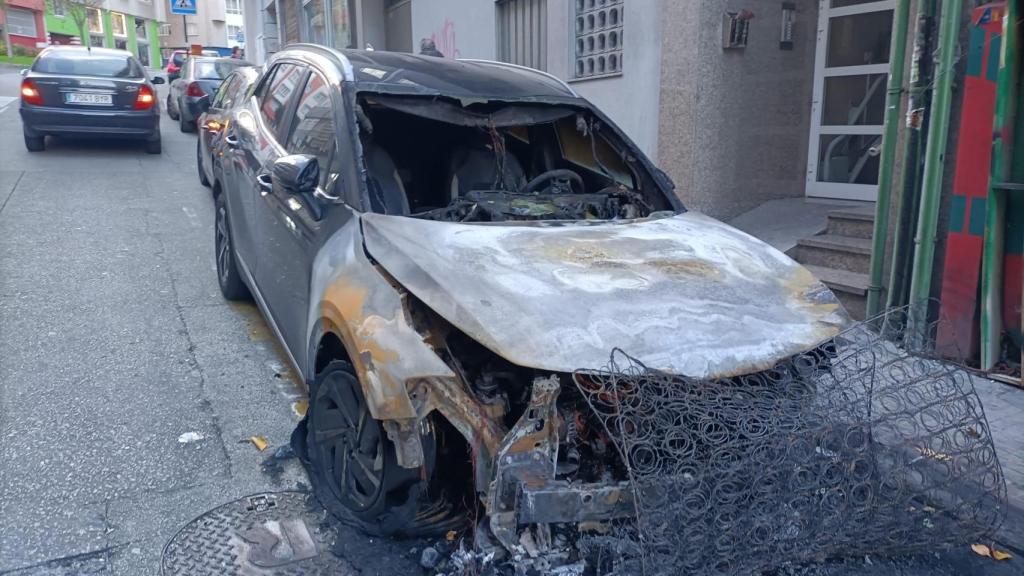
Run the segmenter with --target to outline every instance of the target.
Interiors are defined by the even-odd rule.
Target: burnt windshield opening
[[[372,97],[359,99],[360,136],[365,160],[370,207],[373,212],[452,222],[481,222],[634,219],[674,208],[630,147],[609,127],[588,110],[558,105],[492,103],[460,104],[434,99]]]

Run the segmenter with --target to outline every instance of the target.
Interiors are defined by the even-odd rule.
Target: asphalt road
[[[253,305],[229,305],[221,299],[214,273],[212,199],[196,178],[195,134],[183,134],[164,114],[162,155],[150,156],[133,142],[49,141],[45,153],[29,153],[24,149],[16,99],[20,78],[14,69],[0,67],[0,574],[157,574],[163,545],[188,521],[224,503],[257,492],[304,489],[308,481],[297,461],[287,461],[281,474],[265,474],[260,465],[273,449],[288,443],[305,393]],[[858,559],[779,571],[799,576],[1018,574],[1024,558],[1000,564],[978,559],[965,549],[893,560]],[[419,571],[408,550],[421,543],[378,541],[339,527],[339,551],[360,574],[413,574]],[[262,453],[244,439],[254,435],[265,436],[272,448]],[[191,432],[202,439],[186,443],[178,440]]]

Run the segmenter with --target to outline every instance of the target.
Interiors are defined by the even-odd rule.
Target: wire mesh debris
[[[593,537],[583,545],[610,553],[615,574],[744,574],[769,569],[785,562],[805,562],[834,556],[906,553],[984,539],[998,528],[1004,514],[1005,485],[985,416],[968,373],[934,354],[931,326],[916,331],[913,340],[908,335],[905,310],[854,326],[822,346],[758,373],[708,381],[659,373],[617,349],[603,370],[577,370],[573,380],[616,444],[628,468],[636,503],[636,521],[620,526],[617,533]],[[879,337],[878,325],[883,325],[887,338]]]

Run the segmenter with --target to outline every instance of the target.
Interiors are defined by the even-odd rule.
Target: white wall
[[[623,20],[623,72],[621,76],[573,81],[569,76],[573,68],[570,50],[575,36],[571,2],[560,0],[548,0],[548,72],[568,81],[574,90],[592,102],[613,120],[652,159],[657,159],[659,127],[659,107],[661,72],[662,0],[630,0],[626,2]]]
[[[413,52],[419,52],[420,39],[433,38],[438,49],[448,57],[494,59],[496,51],[495,16],[495,3],[491,0],[413,0],[412,7]],[[551,0],[551,3],[561,3],[565,0]]]

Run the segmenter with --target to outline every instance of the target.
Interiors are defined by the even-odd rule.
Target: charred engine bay
[[[643,218],[655,212],[677,210],[674,202],[620,135],[590,112],[551,104],[474,103],[463,106],[451,100],[377,97],[360,100],[360,133],[367,166],[370,201],[376,212],[440,221],[467,222],[606,220]]]

